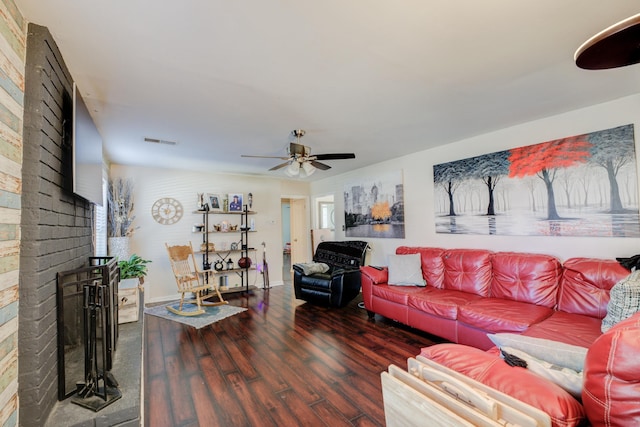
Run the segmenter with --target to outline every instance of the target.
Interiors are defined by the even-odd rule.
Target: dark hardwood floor
[[[320,307],[295,299],[291,283],[265,290],[259,289],[249,296],[239,294],[226,296],[230,304],[245,307],[249,310],[199,330],[153,316],[145,315],[145,424],[150,427],[175,426],[385,426],[380,377],[380,373],[393,363],[406,369],[406,359],[418,354],[423,346],[430,345],[438,339],[377,316],[374,321],[369,321],[365,310],[358,307],[359,297],[346,307],[341,309]]]

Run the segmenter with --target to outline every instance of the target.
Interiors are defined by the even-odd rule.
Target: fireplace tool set
[[[118,388],[118,383],[111,372],[118,336],[118,284],[120,276],[118,265],[114,257],[89,257],[89,266],[57,273],[58,379],[58,399],[61,401],[71,397],[71,402],[97,412],[120,398],[122,394]]]
[[[109,286],[102,284],[98,281],[83,285],[84,347],[84,373],[85,381],[77,383],[77,396],[72,398],[72,402],[97,412],[117,400],[122,396],[116,380],[110,372],[112,362],[108,356],[107,343],[111,342],[111,329],[110,303],[111,299]]]

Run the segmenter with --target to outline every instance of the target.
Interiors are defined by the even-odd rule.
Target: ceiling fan
[[[288,157],[247,155],[241,155],[241,157],[266,158],[274,158],[286,161],[269,169],[271,171],[287,167],[284,172],[291,177],[299,175],[303,177],[312,175],[316,169],[327,170],[332,167],[317,160],[328,160],[351,159],[355,158],[355,153],[311,154],[311,148],[307,146],[300,144],[300,139],[306,134],[305,130],[297,129],[290,133],[295,137],[297,142],[289,142]]]

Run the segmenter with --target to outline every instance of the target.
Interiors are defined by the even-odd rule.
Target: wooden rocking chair
[[[192,245],[182,245],[170,246],[165,243],[178,289],[181,294],[180,304],[178,309],[167,304],[167,309],[175,314],[187,316],[193,316],[205,313],[205,310],[201,306],[215,306],[229,304],[223,298],[215,284],[215,280],[205,280],[205,276],[211,272],[198,269]],[[197,309],[190,311],[183,310],[184,297],[186,293],[194,293],[197,306]],[[219,298],[219,302],[210,302],[203,300],[203,293],[208,290],[214,290]]]

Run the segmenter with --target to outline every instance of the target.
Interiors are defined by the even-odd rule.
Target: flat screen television
[[[73,108],[72,123],[72,192],[92,203],[103,205],[102,175],[103,163],[103,155],[102,139],[75,82],[73,88],[72,104]]]

